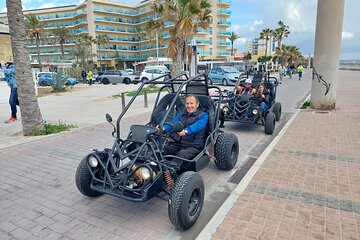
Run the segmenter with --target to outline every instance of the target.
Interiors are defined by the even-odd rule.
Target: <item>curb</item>
[[[233,191],[230,195],[222,205],[217,211],[205,227],[200,233],[195,240],[204,240],[211,239],[212,234],[214,234],[229,212],[237,200],[249,184],[252,179],[263,163],[290,126],[302,109],[298,109],[294,114],[279,133],[259,157],[254,164],[249,170],[239,184]],[[305,98],[305,99],[309,98],[310,94]]]

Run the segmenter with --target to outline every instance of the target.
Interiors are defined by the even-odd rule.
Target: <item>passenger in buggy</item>
[[[236,92],[237,94],[248,95],[254,94],[256,93],[256,89],[252,87],[252,80],[250,79],[246,79],[244,83],[244,87],[240,86],[236,86]]]
[[[255,99],[251,102],[247,111],[247,117],[249,118],[253,117],[253,115],[252,110],[256,107],[258,106],[258,110],[259,114],[258,113],[259,118],[255,119],[254,120],[254,121],[258,121],[259,119],[262,121],[264,121],[263,116],[264,118],[263,113],[264,111],[269,109],[269,104],[270,106],[269,99],[269,94],[264,84],[260,84],[257,89],[255,94],[254,95]]]

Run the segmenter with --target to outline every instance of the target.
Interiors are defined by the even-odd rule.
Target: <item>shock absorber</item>
[[[167,171],[164,171],[164,177],[168,187],[169,187],[170,190],[173,186],[174,184],[174,182],[172,178],[169,170],[165,170]]]

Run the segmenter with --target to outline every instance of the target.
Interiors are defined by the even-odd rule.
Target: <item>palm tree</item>
[[[12,51],[14,58],[15,67],[19,98],[22,119],[23,133],[26,137],[35,134],[40,134],[45,132],[44,123],[37,100],[35,92],[34,83],[32,79],[31,66],[28,60],[29,53],[25,43],[27,43],[25,26],[21,0],[6,0],[7,14],[9,25],[9,30],[11,38]]]
[[[80,58],[81,67],[86,68],[87,62],[89,58],[91,55],[91,53],[88,47],[89,46],[83,45],[76,45],[74,49],[70,51],[70,54],[75,56],[78,62]]]
[[[183,64],[183,57],[185,53],[188,40],[193,38],[199,28],[206,29],[210,26],[211,20],[211,5],[209,0],[166,0],[161,2],[157,1],[152,3],[152,8],[156,13],[161,15],[161,18],[155,20],[151,20],[148,24],[149,33],[153,35],[157,31],[162,32],[165,28],[165,23],[170,22],[174,23],[170,26],[166,27],[170,34],[170,37],[168,49],[168,54],[173,60],[172,74],[177,75],[182,72]]]
[[[60,43],[62,55],[63,58],[64,56],[64,48],[63,46],[67,41],[72,39],[73,37],[73,35],[71,34],[69,29],[63,26],[62,27],[58,27],[52,30],[52,33],[54,37],[54,41]]]
[[[267,56],[268,48],[268,41],[270,40],[271,36],[273,36],[274,33],[272,29],[268,28],[264,29],[263,29],[261,33],[260,31],[260,37],[261,39],[265,39],[266,41],[265,52],[265,56]]]
[[[288,37],[290,33],[289,28],[290,27],[286,25],[281,21],[278,22],[279,27],[278,28],[274,30],[274,36],[277,41],[278,46],[281,51],[282,48],[282,41],[283,39]]]
[[[30,14],[25,16],[26,20],[25,24],[26,30],[27,36],[28,34],[31,38],[35,38],[37,49],[38,60],[40,71],[42,71],[42,67],[41,62],[39,44],[40,46],[40,40],[43,38],[44,28],[48,27],[47,26],[47,24],[38,20],[36,16],[32,14]]]
[[[97,35],[93,42],[98,45],[98,46],[100,50],[100,45],[103,44],[108,43],[110,40],[108,36],[106,35]],[[100,62],[100,67],[101,65],[101,59],[99,60]]]
[[[233,51],[234,47],[233,49],[234,43],[235,41],[240,38],[235,32],[232,32],[230,37],[227,38],[231,41],[231,56],[233,56]]]
[[[145,37],[146,39],[146,35],[143,29],[139,27],[136,27],[135,30],[135,40],[137,41],[138,45],[138,49],[137,49],[140,56],[140,60],[142,60],[142,55],[140,47],[141,46],[141,42]]]
[[[300,52],[298,47],[297,47],[293,45],[288,46],[284,44],[281,50],[278,46],[276,49],[276,54],[277,58],[282,58],[282,63],[285,65],[287,65],[291,63],[298,62],[302,61],[303,57]]]

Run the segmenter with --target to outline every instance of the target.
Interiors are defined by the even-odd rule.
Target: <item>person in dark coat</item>
[[[177,133],[181,138],[181,142],[175,142],[170,145],[164,147],[164,155],[174,155],[181,158],[190,159],[194,158],[196,155],[200,153],[203,148],[205,143],[206,133],[206,128],[208,120],[208,113],[205,112],[198,109],[199,105],[199,99],[194,95],[188,95],[185,100],[186,108],[186,112],[181,112],[169,123],[181,122],[183,126],[183,130]],[[168,125],[164,125],[163,131],[168,132],[172,130],[172,127]]]

